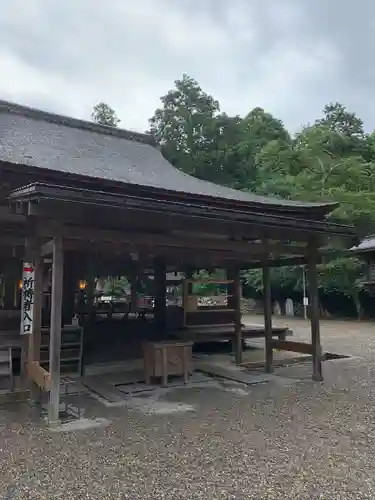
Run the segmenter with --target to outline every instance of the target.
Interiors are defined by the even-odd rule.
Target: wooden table
[[[146,342],[143,346],[145,373],[146,384],[150,384],[153,377],[161,377],[163,386],[168,384],[168,376],[173,375],[182,375],[186,384],[192,371],[192,350],[193,342],[187,341],[162,341],[160,342]]]

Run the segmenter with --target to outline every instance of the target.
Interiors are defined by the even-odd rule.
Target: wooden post
[[[238,364],[242,363],[243,352],[242,349],[242,338],[241,303],[241,290],[240,269],[236,268],[234,271],[234,279],[233,288],[235,317],[235,324],[236,346],[236,351],[235,355],[236,363]]]
[[[63,246],[61,237],[55,237],[53,241],[53,255],[52,274],[51,315],[50,338],[50,351],[49,368],[51,379],[51,385],[49,397],[48,420],[50,425],[57,425],[59,421],[60,378],[60,360],[61,338],[62,308],[63,276]]]
[[[43,259],[40,252],[40,245],[36,244],[34,256],[34,291],[33,320],[32,333],[29,342],[28,363],[29,367],[33,361],[40,362],[41,333],[42,313],[43,283],[43,276],[44,266]],[[32,380],[29,380],[30,394],[30,401],[33,403],[37,403],[40,396],[40,390]]]
[[[75,253],[71,251],[64,251],[64,268],[65,270],[63,280],[63,293],[64,297],[62,315],[63,320],[63,324],[71,324],[74,313],[75,305],[75,293],[76,293],[78,277],[76,271]]]
[[[311,338],[313,354],[313,380],[318,381],[323,381],[322,370],[322,352],[320,336],[319,311],[318,280],[317,270],[318,254],[318,248],[314,241],[309,244],[308,278],[309,293],[310,299],[310,310],[311,332]]]
[[[137,261],[131,261],[130,278],[131,295],[130,302],[130,312],[134,314],[135,313],[137,313],[138,305],[138,299],[137,301],[138,293],[137,295],[138,287],[138,265]]]
[[[164,260],[157,257],[154,262],[154,274],[156,294],[155,299],[155,319],[157,326],[158,330],[164,333],[166,326],[166,313],[167,315],[166,306],[166,264]]]
[[[264,306],[264,319],[265,341],[265,369],[267,373],[273,372],[273,359],[272,336],[272,303],[271,292],[270,273],[270,269],[267,262],[263,266],[263,284]]]
[[[187,316],[189,296],[192,294],[193,287],[191,281],[189,281],[193,279],[194,272],[192,268],[190,267],[186,267],[184,271],[185,277],[184,281],[183,282],[182,299],[183,311],[183,327],[187,327]]]
[[[233,314],[234,330],[234,339],[232,351],[235,357],[236,363],[238,364],[242,363],[242,357],[243,353],[242,348],[242,339],[241,306],[241,292],[240,269],[235,267],[226,270],[227,279],[231,281],[228,285],[228,291],[230,296],[228,298],[228,308],[235,310]]]
[[[91,322],[94,318],[95,309],[94,308],[95,288],[96,268],[96,264],[97,260],[95,255],[89,253],[88,260],[86,276],[87,285],[86,292],[87,304],[86,308],[87,318],[88,322]]]

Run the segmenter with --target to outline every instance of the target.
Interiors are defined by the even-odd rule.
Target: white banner
[[[30,334],[32,333],[33,318],[34,296],[34,283],[35,277],[34,268],[33,264],[28,262],[24,262],[23,266],[22,287],[21,310],[21,335]]]

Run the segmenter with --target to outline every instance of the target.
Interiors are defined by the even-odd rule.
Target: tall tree
[[[305,201],[331,201],[341,203],[331,216],[334,221],[355,225],[361,234],[375,230],[375,132],[367,137],[361,119],[340,103],[330,103],[323,109],[323,117],[305,127],[292,139],[282,122],[261,108],[255,108],[243,118],[220,113],[219,104],[213,97],[203,91],[197,82],[185,74],[182,79],[175,82],[175,87],[161,98],[162,105],[150,120],[150,131],[159,143],[166,157],[177,167],[200,178],[261,194]],[[360,291],[356,283],[362,268],[360,261],[338,254],[329,259],[320,269],[320,289],[322,293],[350,297],[360,313]],[[272,271],[272,291],[280,298],[295,294],[301,296],[301,269],[286,268]],[[261,275],[257,270],[246,273],[247,284],[259,293],[261,287]]]
[[[326,105],[323,111],[324,117],[316,121],[316,125],[322,125],[327,126],[330,130],[351,138],[355,137],[363,140],[365,136],[363,125],[363,121],[353,113],[349,112],[344,105],[337,102]]]
[[[249,178],[249,174],[242,162],[242,156],[240,148],[241,142],[241,118],[238,116],[231,117],[224,113],[222,113],[213,118],[210,129],[208,129],[206,134],[207,140],[204,150],[200,156],[200,162],[196,164],[195,171],[195,175],[200,178],[220,184],[238,188],[247,187]]]
[[[211,150],[212,138],[214,131],[214,120],[219,112],[219,103],[211,96],[202,90],[196,80],[184,74],[181,80],[175,80],[175,88],[169,91],[165,96],[161,97],[162,107],[157,109],[150,121],[150,131],[162,148],[163,153],[175,166],[188,173],[205,177],[213,177],[203,167],[207,159],[207,153]]]
[[[253,145],[257,147],[258,151],[269,142],[273,140],[278,140],[289,143],[291,139],[288,132],[284,127],[282,121],[276,118],[272,114],[265,112],[261,107],[256,107],[249,112],[242,121],[242,128],[244,135],[249,135],[253,141]]]
[[[103,102],[98,102],[93,108],[92,114],[91,116],[94,122],[104,125],[112,127],[117,127],[120,122],[120,120],[117,116],[116,112],[107,104]]]
[[[368,146],[367,137],[364,131],[363,121],[357,117],[355,113],[349,112],[345,106],[337,102],[326,105],[323,111],[323,118],[316,121],[314,125],[320,126],[327,131],[331,132],[330,137],[335,139],[332,145],[336,144],[337,147],[336,152],[342,155],[358,154],[368,158]]]
[[[262,174],[257,182],[257,177],[259,173],[256,157],[265,146],[272,141],[277,141],[280,145],[288,145],[291,141],[289,134],[284,127],[283,123],[272,115],[266,112],[261,108],[257,107],[250,111],[241,122],[240,126],[241,132],[240,142],[238,146],[239,153],[241,157],[240,162],[242,174],[248,181],[240,187],[246,187],[252,190],[256,188],[256,183],[262,182]]]
[[[268,142],[256,156],[256,160],[258,175],[256,189],[258,193],[311,201],[332,201],[341,203],[333,212],[330,218],[337,222],[355,225],[361,235],[375,230],[375,175],[374,164],[366,160],[360,152],[366,150],[357,146],[370,141],[364,136],[361,121],[353,118],[353,126],[349,127],[351,116],[343,116],[343,107],[326,108],[325,119],[316,121],[314,125],[305,127],[292,144],[281,140]],[[362,270],[361,262],[338,254],[327,261],[320,271],[320,289],[323,294],[338,293],[351,298],[359,317],[361,313],[360,300],[360,290],[356,284]],[[280,294],[283,290],[291,294],[299,289],[297,275],[289,268],[286,273],[278,270],[273,272],[273,287]],[[256,291],[259,286],[260,274],[254,271],[247,274],[247,281]]]

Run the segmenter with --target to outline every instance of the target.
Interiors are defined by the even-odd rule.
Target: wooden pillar
[[[37,241],[35,248],[34,259],[34,291],[33,320],[32,333],[29,340],[28,364],[34,361],[39,362],[40,360],[41,335],[42,315],[43,283],[44,265],[43,258],[41,255],[40,246]],[[38,402],[40,395],[40,391],[36,384],[33,381],[29,380],[30,396],[30,401],[34,403]]]
[[[184,270],[185,279],[183,281],[182,297],[183,317],[183,322],[182,326],[186,328],[187,322],[187,316],[189,305],[189,297],[192,293],[193,289],[193,284],[189,281],[192,280],[194,275],[194,270],[190,267],[186,267]]]
[[[86,308],[87,318],[90,323],[94,318],[95,308],[94,310],[95,287],[96,269],[96,265],[97,259],[96,261],[95,255],[89,254],[88,257],[86,276],[87,287],[86,290],[86,297],[87,301]]]
[[[264,307],[264,319],[265,341],[265,369],[267,373],[273,372],[273,359],[272,336],[272,303],[271,290],[270,273],[270,269],[266,261],[263,266],[263,285]]]
[[[237,266],[227,270],[226,274],[228,280],[232,281],[228,287],[229,296],[228,301],[228,307],[234,310],[233,316],[234,326],[234,343],[232,352],[233,352],[237,364],[242,363],[243,351],[242,325],[241,308],[241,289],[240,270]]]
[[[74,252],[70,251],[64,251],[64,270],[65,270],[63,278],[63,305],[62,314],[63,324],[71,324],[74,313],[75,305],[75,295],[77,287],[78,279],[76,267],[76,261]]]
[[[130,306],[130,310],[132,313],[136,313],[138,308],[138,302],[137,297],[138,297],[137,293],[138,289],[138,265],[137,261],[131,261],[130,278],[131,296],[130,301],[131,299]]]
[[[311,337],[313,356],[313,380],[318,381],[323,381],[322,370],[322,352],[320,335],[319,312],[318,278],[317,270],[318,254],[318,248],[314,241],[309,244],[308,269],[308,280],[310,304]]]
[[[166,313],[167,315],[166,306],[166,264],[164,259],[160,258],[155,258],[154,265],[155,293],[155,320],[158,330],[164,332],[166,327]]]
[[[235,322],[236,350],[235,355],[236,363],[238,364],[242,363],[243,352],[242,347],[242,343],[243,339],[242,336],[242,332],[241,299],[241,290],[242,286],[240,276],[240,268],[235,268],[234,273],[233,294],[234,298],[233,302],[235,313]]]
[[[52,287],[51,302],[50,343],[50,349],[49,368],[51,379],[51,385],[49,398],[48,419],[50,425],[56,425],[59,421],[60,380],[60,360],[61,338],[62,308],[63,274],[63,246],[61,237],[55,237],[53,241]]]

